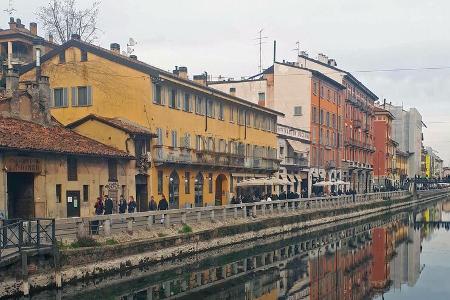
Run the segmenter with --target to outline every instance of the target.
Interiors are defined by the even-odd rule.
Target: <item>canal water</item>
[[[279,237],[272,240],[231,247],[213,252],[145,267],[102,278],[65,287],[61,290],[44,291],[34,295],[30,299],[119,299],[123,300],[162,299],[295,299],[450,299],[450,202],[443,201],[419,209],[400,212],[366,220],[321,232],[322,237],[336,234],[343,237],[334,243],[315,244],[310,250],[302,249],[303,242],[319,237],[315,234]]]

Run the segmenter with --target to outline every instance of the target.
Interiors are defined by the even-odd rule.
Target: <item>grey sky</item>
[[[448,33],[450,26],[448,15],[450,1],[388,0],[317,0],[313,1],[293,0],[270,1],[266,0],[230,0],[226,1],[186,0],[173,1],[135,0],[123,1],[103,0],[98,24],[103,31],[98,43],[106,48],[112,42],[119,42],[124,49],[129,36],[138,41],[135,52],[139,59],[169,71],[176,65],[186,65],[190,75],[207,71],[214,76],[222,75],[235,78],[256,74],[258,64],[258,49],[255,38],[259,29],[264,28],[264,34],[269,37],[263,47],[264,66],[268,66],[272,59],[272,41],[277,39],[277,59],[295,60],[295,42],[300,40],[301,48],[314,57],[320,51],[337,60],[338,66],[350,71],[441,66],[450,66],[450,41]],[[420,110],[428,127],[425,131],[425,144],[434,147],[446,162],[450,162],[450,104],[448,100],[450,93],[450,69],[443,70],[353,73],[380,97],[397,104],[403,103],[405,108],[415,106]],[[26,23],[36,19],[33,14],[39,6],[46,4],[48,0],[14,0],[15,14]],[[78,0],[80,6],[87,6],[92,1]],[[6,25],[8,15],[3,12],[2,28]],[[9,0],[0,0],[6,4]]]

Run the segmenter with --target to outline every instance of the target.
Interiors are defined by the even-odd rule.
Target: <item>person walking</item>
[[[104,208],[105,212],[104,213],[105,215],[109,215],[113,213],[113,207],[114,205],[112,199],[107,195],[104,196],[105,200]]]
[[[164,210],[168,210],[168,202],[164,194],[162,194],[162,197],[158,204],[158,210],[162,211]],[[162,214],[161,219],[161,224],[163,224],[165,220],[165,216],[166,215]]]
[[[154,201],[154,196],[152,195],[150,199],[148,207],[149,211],[156,211],[158,208],[158,206],[155,200]]]
[[[104,205],[101,197],[99,197],[98,196],[97,201],[94,206],[96,215],[103,215],[104,211]],[[91,227],[92,234],[98,234],[99,230],[99,225],[100,221],[96,220],[94,221],[92,221],[92,229]]]
[[[120,196],[119,205],[119,213],[122,214],[126,212],[127,210],[127,203],[123,195]]]
[[[137,207],[136,201],[135,201],[133,196],[130,196],[129,199],[130,199],[128,203],[128,213],[134,213],[136,211],[136,207]]]

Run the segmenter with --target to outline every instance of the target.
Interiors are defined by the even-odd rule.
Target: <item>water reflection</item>
[[[157,267],[141,270],[146,275],[122,274],[118,277],[76,287],[68,287],[58,293],[59,298],[88,299],[102,298],[127,300],[136,299],[165,299],[170,298],[193,299],[318,299],[360,299],[383,298],[402,289],[405,285],[412,288],[417,284],[425,267],[421,260],[422,245],[424,241],[432,240],[435,232],[444,230],[448,239],[449,224],[441,221],[449,220],[450,204],[440,203],[422,211],[416,212],[402,212],[379,219],[365,220],[348,227],[335,228],[321,234],[320,238],[314,233],[304,236],[295,237],[257,246],[249,250],[235,249],[224,255],[197,261],[181,268],[162,271]],[[42,298],[44,294],[36,296]]]

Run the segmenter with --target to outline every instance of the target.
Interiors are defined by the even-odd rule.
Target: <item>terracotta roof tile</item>
[[[45,126],[28,121],[12,118],[0,117],[0,149],[7,149],[20,151],[43,152],[69,154],[75,155],[105,157],[109,158],[113,157],[118,158],[131,159],[134,157],[124,152],[78,134],[78,133],[58,125],[49,126]]]

